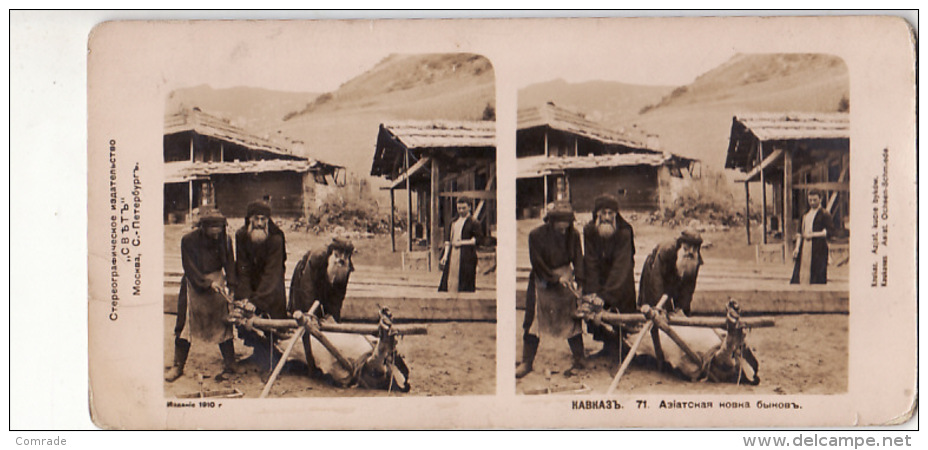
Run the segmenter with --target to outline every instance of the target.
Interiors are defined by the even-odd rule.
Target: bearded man
[[[238,285],[234,296],[247,310],[252,311],[257,315],[277,319],[287,318],[284,276],[286,254],[285,235],[271,219],[271,209],[268,203],[259,200],[248,205],[244,225],[237,231],[235,236],[237,277]],[[272,344],[253,331],[240,326],[239,334],[248,346],[253,347],[259,364],[272,367],[273,363],[271,359]]]
[[[677,238],[658,244],[647,258],[643,268],[639,287],[638,306],[648,305],[655,306],[665,294],[670,298],[663,308],[669,312],[681,312],[686,315],[690,315],[690,309],[693,293],[695,289],[699,268],[703,262],[700,251],[703,240],[696,230],[684,229]]]
[[[218,345],[222,356],[222,372],[216,377],[221,379],[224,375],[235,373],[235,360],[232,325],[228,320],[229,304],[226,295],[230,287],[235,287],[235,272],[231,241],[226,232],[226,218],[213,207],[206,207],[201,210],[196,229],[186,234],[181,241],[181,255],[184,272],[181,291],[178,300],[178,311],[175,336],[174,364],[165,375],[165,381],[172,382],[182,376],[192,339]]]
[[[351,259],[354,249],[350,240],[334,239],[325,248],[307,252],[296,266],[291,279],[288,309],[291,313],[298,311],[306,313],[316,300],[320,305],[314,314],[321,319],[339,321],[349,279],[353,267]],[[311,345],[311,335],[303,334],[302,339],[310,377],[316,373]]]
[[[532,268],[529,278],[523,327],[523,358],[516,371],[516,378],[522,378],[533,370],[534,359],[540,342],[540,333],[567,339],[572,355],[572,365],[565,373],[569,377],[585,367],[581,320],[576,317],[577,300],[572,291],[575,282],[584,280],[583,261],[580,235],[573,226],[574,215],[570,202],[558,201],[549,206],[543,224],[531,231],[528,240],[529,254]]]
[[[621,313],[633,313],[637,311],[636,305],[634,279],[634,255],[635,251],[633,227],[619,214],[619,201],[614,195],[604,194],[594,200],[593,219],[583,227],[585,283],[583,285],[583,294],[595,294],[602,299],[606,310]],[[619,354],[621,336],[605,326],[588,321],[586,326],[595,340],[604,342],[599,356],[612,357]]]

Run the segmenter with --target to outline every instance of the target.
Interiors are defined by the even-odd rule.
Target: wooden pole
[[[644,326],[632,346],[629,352],[615,376],[612,382],[606,392],[606,395],[610,395],[613,393],[632,360],[645,335],[649,335],[651,327],[653,327],[654,323],[653,321],[648,321]],[[656,308],[661,308],[669,298],[665,293],[655,307]]]
[[[412,226],[411,192],[409,168],[409,150],[404,148],[404,161],[406,177],[407,205],[407,231],[408,251],[412,252],[413,245]]]
[[[329,332],[375,335],[378,333],[379,326],[375,324],[331,323],[320,323],[318,327],[320,331]],[[253,326],[260,328],[268,328],[279,329],[296,328],[300,327],[299,323],[293,319],[268,319],[255,317],[248,322]],[[393,324],[391,330],[398,335],[423,335],[427,334],[427,326],[420,324]]]
[[[706,317],[702,316],[696,317],[676,316],[672,316],[667,319],[668,324],[674,326],[685,326],[709,328],[725,328],[727,323],[727,319],[723,317]],[[641,313],[617,313],[603,312],[601,316],[601,321],[614,325],[627,325],[640,324],[649,320]],[[744,328],[752,328],[771,327],[775,326],[775,319],[768,317],[741,317],[739,321],[740,326]]]
[[[301,327],[297,330],[282,355],[277,365],[268,380],[264,388],[258,398],[265,398],[269,393],[271,388],[291,353],[296,342],[301,340],[302,336],[306,329]],[[314,314],[315,310],[317,310],[320,304],[318,300],[313,303],[313,304],[307,314]]]
[[[548,178],[547,174],[543,176],[543,189],[542,216],[544,216],[544,210],[548,203]],[[544,133],[544,153],[546,158],[550,157],[549,150],[548,135],[547,128]]]
[[[765,174],[763,169],[760,170],[760,179],[762,199],[762,240],[763,244],[767,244],[767,234],[768,230],[767,225],[767,207]],[[759,164],[763,159],[762,141],[758,148],[758,158]]]
[[[440,252],[442,241],[442,236],[439,217],[440,202],[439,170],[437,158],[433,157],[431,161],[430,204],[430,236],[429,240],[430,246],[430,262],[429,269],[430,271],[437,267],[437,263],[440,257]]]
[[[395,226],[395,205],[394,190],[391,186],[390,191],[390,227],[391,249],[394,254],[396,251]]]
[[[193,181],[192,179],[188,181],[188,215],[187,213],[188,221],[192,222],[193,218],[192,216],[192,212],[194,200],[194,192]]]
[[[745,183],[746,207],[745,221],[747,236],[747,244],[751,245],[750,219],[750,202],[749,183],[746,179]]]
[[[784,255],[788,258],[792,254],[794,234],[793,230],[792,217],[792,148],[784,152],[783,187],[783,239],[785,250]]]

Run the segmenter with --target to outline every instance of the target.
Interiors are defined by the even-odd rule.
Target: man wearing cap
[[[299,312],[306,313],[317,300],[320,304],[314,314],[321,319],[332,319],[339,322],[350,274],[354,270],[351,259],[354,249],[353,244],[347,240],[335,238],[324,248],[308,251],[297,264],[291,278],[288,311],[292,313]],[[314,375],[315,369],[309,334],[303,334],[302,338],[310,377]]]
[[[619,214],[619,201],[614,195],[604,194],[595,199],[592,220],[583,227],[585,281],[583,285],[583,294],[595,294],[602,299],[606,310],[622,313],[637,312],[634,281],[634,255],[635,251],[633,227]],[[600,355],[608,357],[618,356],[621,337],[609,327],[587,321],[587,327],[595,340],[604,342]]]
[[[181,293],[178,299],[178,311],[175,340],[174,364],[165,375],[165,381],[173,382],[183,374],[192,339],[219,345],[222,360],[222,371],[216,378],[235,372],[235,360],[232,325],[228,320],[229,304],[227,294],[230,288],[235,286],[235,271],[231,241],[226,233],[226,219],[219,211],[211,207],[206,207],[201,210],[196,229],[186,234],[181,241],[181,255],[184,272]]]
[[[238,285],[234,297],[244,304],[246,310],[252,311],[256,314],[274,319],[287,319],[284,277],[286,254],[285,235],[271,219],[271,209],[267,202],[259,200],[248,205],[244,224],[235,234],[237,279]],[[239,334],[248,346],[252,346],[258,359],[258,363],[272,365],[270,343],[252,331],[239,327]]]
[[[565,373],[568,377],[584,367],[584,351],[580,318],[576,317],[577,301],[570,289],[576,288],[575,282],[583,280],[583,261],[580,235],[573,226],[574,216],[570,202],[559,201],[550,205],[544,219],[544,223],[530,232],[528,240],[529,253],[532,268],[527,293],[523,340],[523,358],[516,371],[516,378],[522,378],[533,370],[533,363],[540,341],[540,333],[567,339],[572,355],[572,366]]]
[[[649,305],[654,307],[665,293],[669,298],[663,309],[670,312],[681,312],[686,315],[690,315],[690,307],[697,280],[699,268],[703,262],[701,257],[700,250],[703,241],[699,233],[691,229],[684,229],[677,238],[658,244],[644,262],[639,288],[638,306]]]

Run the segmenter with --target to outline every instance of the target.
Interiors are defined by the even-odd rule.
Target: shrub
[[[390,232],[390,220],[389,212],[383,211],[375,201],[367,199],[347,198],[341,195],[330,195],[325,199],[317,210],[310,213],[305,220],[307,228],[316,231],[329,231],[337,227],[343,228],[349,231],[365,232],[377,234]],[[404,215],[395,212],[395,226],[400,227],[405,227]]]

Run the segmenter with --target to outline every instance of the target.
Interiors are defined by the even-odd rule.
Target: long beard
[[[249,229],[249,238],[253,243],[260,244],[267,240],[268,234],[266,229],[251,227]]]
[[[596,228],[598,233],[601,237],[606,238],[612,237],[615,233],[616,229],[615,223],[613,222],[602,220],[597,220]]]
[[[347,283],[349,274],[349,271],[347,267],[331,267],[331,266],[327,268],[327,276],[328,280],[331,285],[343,285]]]
[[[681,279],[691,279],[695,277],[698,269],[699,264],[697,259],[689,257],[680,257],[677,259],[676,266],[677,272]]]

